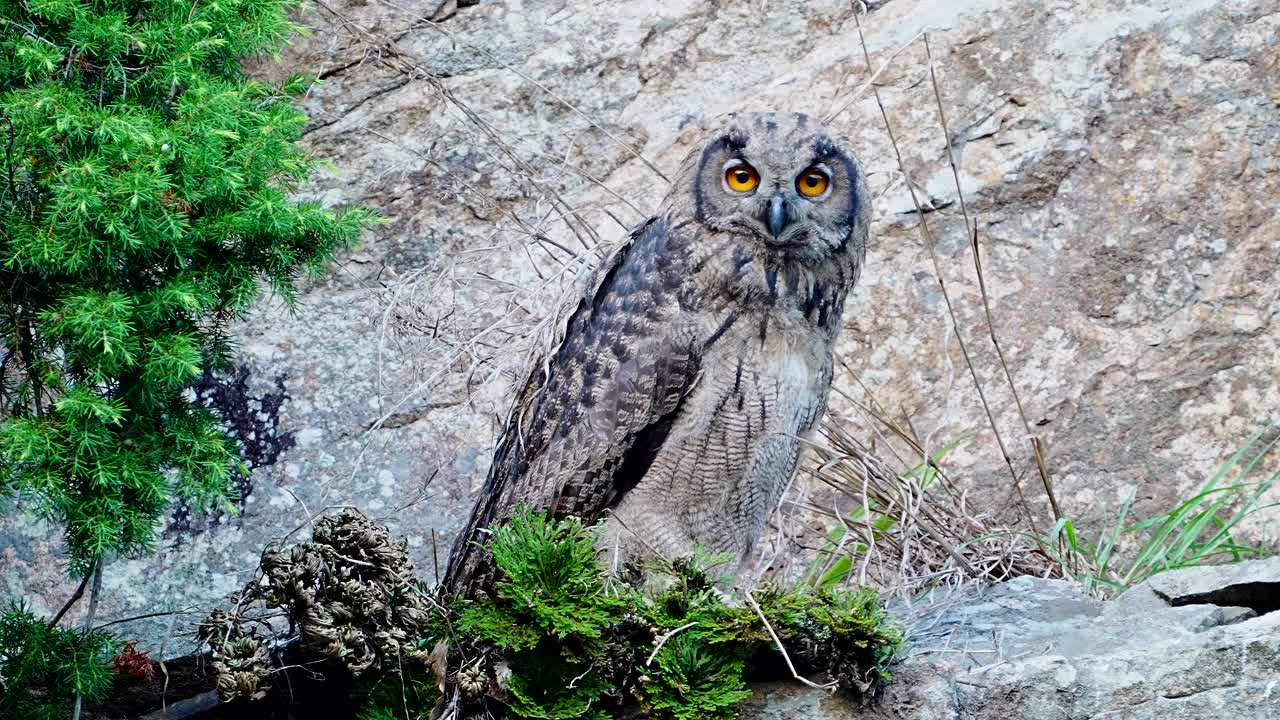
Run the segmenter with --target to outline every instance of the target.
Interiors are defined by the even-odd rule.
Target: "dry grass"
[[[662,176],[638,151],[553,91],[420,13],[384,0],[378,2],[409,19],[410,28],[391,34],[376,34],[323,1],[318,5],[335,20],[348,42],[363,48],[364,62],[376,63],[425,85],[449,128],[425,151],[371,126],[358,127],[375,143],[386,143],[417,159],[433,179],[431,191],[443,205],[469,205],[487,227],[483,240],[464,247],[446,246],[431,265],[383,282],[378,348],[378,390],[383,401],[375,420],[365,428],[363,449],[350,468],[353,477],[362,470],[364,450],[377,440],[377,430],[412,423],[439,409],[470,403],[482,413],[497,417],[505,408],[505,395],[538,349],[553,341],[557,309],[627,227],[646,213],[573,161],[577,140],[571,138],[564,156],[549,155],[542,137],[525,137],[516,129],[494,123],[398,43],[409,31],[425,27],[503,67],[566,106],[591,128]],[[596,188],[613,199],[612,206],[576,202],[583,188]],[[497,197],[477,176],[501,177],[502,197]],[[494,263],[495,256],[518,259]]]
[[[904,428],[885,423],[885,430],[894,436],[878,443],[881,449],[891,444],[911,448],[920,461],[909,467],[895,452],[877,453],[845,424],[826,423],[814,452],[819,462],[805,470],[834,498],[829,509],[810,504],[808,511],[834,525],[804,569],[803,579],[816,583],[848,581],[861,585],[871,584],[906,599],[936,587],[952,587],[975,581],[995,582],[1023,575],[1060,578],[1067,577],[1062,567],[1027,535],[1011,532],[991,503],[972,497],[950,479],[940,466],[951,445],[929,452]]]
[[[907,169],[875,78],[885,69],[873,70],[856,4],[852,3],[859,42],[869,79],[831,115],[851,105],[860,93],[871,90],[901,175],[915,207],[918,228],[946,308],[948,339],[955,338],[1017,500],[1017,512],[1009,513],[988,501],[976,502],[939,467],[944,457],[961,439],[938,448],[930,446],[932,438],[919,436],[908,418],[896,419],[862,387],[865,402],[836,386],[832,406],[853,412],[864,421],[857,429],[845,421],[833,422],[841,413],[829,413],[819,441],[813,442],[816,462],[804,470],[822,490],[810,494],[825,501],[822,506],[808,497],[787,497],[774,520],[774,536],[758,566],[784,578],[820,584],[835,582],[871,583],[907,600],[932,588],[975,582],[993,582],[1021,575],[1068,578],[1067,568],[1043,546],[1022,483],[1023,477],[1012,454],[975,363],[981,352],[963,333],[937,248],[938,242]],[[911,41],[923,43],[928,61],[928,74],[938,114],[940,143],[950,166],[980,291],[989,339],[1026,434],[1029,453],[1024,463],[1038,472],[1056,521],[1060,513],[1050,479],[1043,440],[1033,433],[998,337],[983,275],[978,228],[967,207],[927,33]],[[816,517],[832,529],[823,537],[808,527]],[[795,562],[806,553],[811,561]],[[948,394],[954,390],[954,371]]]

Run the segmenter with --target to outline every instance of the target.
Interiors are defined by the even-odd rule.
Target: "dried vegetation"
[[[199,640],[210,647],[212,668],[222,700],[262,698],[267,691],[272,670],[272,650],[295,638],[309,658],[332,662],[356,677],[384,663],[425,662],[428,655],[424,645],[431,637],[431,601],[408,560],[405,539],[392,537],[386,528],[353,509],[346,509],[316,521],[311,540],[286,547],[270,545],[262,554],[259,573],[232,599],[232,611],[215,610],[199,628]],[[281,617],[288,627],[279,627]]]
[[[215,612],[201,628],[201,640],[211,646],[214,675],[223,701],[260,699],[270,690],[272,670],[290,644],[300,644],[301,657],[319,672],[338,672],[354,678],[365,716],[424,714],[445,693],[437,711],[448,717],[470,717],[481,711],[497,717],[604,718],[635,712],[684,719],[733,718],[749,677],[778,677],[785,666],[795,678],[814,685],[800,673],[822,673],[824,689],[866,694],[887,672],[901,639],[871,589],[843,590],[831,585],[780,590],[766,584],[735,600],[717,588],[726,581],[715,572],[727,559],[699,554],[652,569],[663,581],[640,588],[608,576],[595,556],[598,528],[570,519],[558,522],[527,510],[496,531],[490,546],[499,572],[493,595],[446,605],[415,581],[400,542],[358,512],[347,510],[319,520],[312,540],[263,552],[261,577],[236,596],[232,613]],[[390,693],[384,687],[403,687],[414,699]]]

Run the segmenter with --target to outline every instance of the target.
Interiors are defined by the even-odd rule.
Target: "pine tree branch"
[[[88,612],[83,626],[86,633],[91,632],[93,628],[102,581],[103,563],[99,558],[95,563],[95,568],[92,574],[94,579],[90,595],[90,602]],[[83,696],[78,694],[75,702],[72,720],[80,720],[83,701]]]
[[[9,127],[9,140],[6,147],[6,164],[9,188],[12,200],[16,204],[18,200],[16,182],[14,175],[13,150],[16,139],[16,133],[11,118],[6,114],[1,115]]]
[[[43,389],[36,366],[34,335],[31,330],[31,318],[18,315],[17,320],[17,328],[19,337],[18,350],[24,364],[28,381],[31,385],[31,397],[32,409],[36,418],[40,418],[42,414],[41,398],[43,394]]]
[[[58,613],[52,619],[49,623],[49,627],[56,627],[59,622],[62,618],[78,601],[83,595],[85,589],[90,579],[96,572],[98,562],[96,559],[82,579],[75,592]]]

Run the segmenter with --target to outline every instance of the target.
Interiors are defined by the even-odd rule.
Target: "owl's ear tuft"
[[[750,139],[750,134],[738,117],[733,116],[717,135],[712,135],[708,142],[708,148],[726,149],[733,152],[740,151],[746,147]]]
[[[733,127],[728,131],[724,137],[726,145],[729,148],[736,151],[741,150],[748,144],[750,137],[747,131],[739,127]]]
[[[839,154],[839,148],[834,140],[828,136],[823,135],[817,138],[814,143],[814,162],[824,162],[829,160]]]

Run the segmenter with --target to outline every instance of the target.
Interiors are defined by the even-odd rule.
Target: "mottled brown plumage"
[[[687,554],[695,544],[744,557],[751,549],[797,465],[803,444],[822,414],[831,381],[833,345],[847,294],[858,277],[867,242],[870,202],[863,176],[849,147],[811,117],[795,114],[735,115],[688,155],[658,213],[640,225],[600,266],[583,296],[569,306],[553,348],[535,363],[514,404],[482,494],[455,545],[445,579],[445,590],[465,596],[492,580],[486,554],[477,548],[484,529],[509,517],[518,502],[589,520],[609,518],[602,546],[629,556],[644,547],[667,555]],[[809,177],[815,170],[828,180],[822,194],[809,196],[819,183]],[[753,173],[758,185],[741,191]]]

